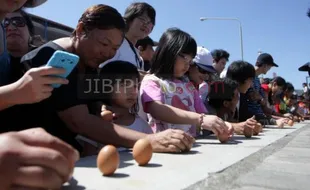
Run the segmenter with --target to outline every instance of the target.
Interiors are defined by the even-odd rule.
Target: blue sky
[[[223,48],[231,54],[230,61],[241,59],[239,27],[238,23],[234,21],[208,21],[200,22],[199,17],[235,17],[241,20],[243,28],[244,54],[244,60],[254,64],[258,54],[258,50],[272,54],[275,61],[280,67],[272,69],[266,76],[271,77],[274,72],[283,77],[294,84],[295,88],[301,88],[301,83],[305,81],[307,74],[298,71],[298,67],[306,62],[310,61],[310,19],[306,15],[307,10],[310,6],[310,0],[203,0],[147,0],[157,11],[156,25],[150,36],[155,40],[158,40],[163,32],[170,27],[177,27],[191,34],[196,40],[198,44],[204,46],[209,49]],[[40,7],[28,10],[29,12],[70,26],[75,27],[79,18],[85,9],[92,5],[102,3],[115,7],[122,15],[128,5],[134,1],[130,0],[56,0],[50,0]]]

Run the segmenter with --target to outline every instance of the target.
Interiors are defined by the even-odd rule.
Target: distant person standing
[[[284,119],[282,119],[276,120],[272,118],[272,115],[276,115],[276,112],[275,112],[267,107],[267,103],[265,100],[265,94],[262,89],[261,86],[260,80],[259,80],[258,76],[262,74],[267,74],[268,71],[273,67],[278,67],[278,66],[274,61],[273,57],[269,54],[267,53],[263,53],[258,56],[255,66],[255,77],[253,81],[252,87],[247,91],[246,96],[248,100],[248,114],[247,118],[249,118],[255,115],[255,119],[263,124],[276,125],[283,125],[284,123]]]
[[[140,55],[142,58],[144,62],[144,71],[148,71],[150,69],[151,65],[151,60],[153,56],[154,52],[153,46],[154,47],[158,45],[158,42],[154,42],[149,36],[145,38],[137,41],[136,46],[136,47],[139,51]]]
[[[112,61],[127,61],[135,65],[140,71],[144,71],[144,64],[143,60],[139,54],[138,50],[135,46],[138,40],[140,40],[148,36],[152,31],[155,25],[155,21],[156,13],[155,9],[150,5],[146,3],[136,2],[128,6],[123,17],[126,23],[126,27],[125,38],[123,42],[119,48],[115,48],[116,52],[115,56],[111,59],[106,61],[99,66],[102,68],[108,63]]]
[[[306,100],[310,99],[309,98],[309,89],[307,83],[304,83],[302,84],[303,88],[303,95]]]
[[[229,58],[230,54],[226,51],[222,49],[216,49],[211,52],[213,59],[213,66],[217,72],[216,78],[219,78],[221,73],[223,72],[226,66],[226,64],[229,60]]]

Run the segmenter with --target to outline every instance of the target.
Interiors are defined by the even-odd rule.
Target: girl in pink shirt
[[[229,130],[224,121],[216,116],[204,115],[207,111],[199,97],[198,91],[185,75],[192,63],[192,61],[196,54],[197,48],[196,41],[188,34],[176,28],[172,28],[167,30],[162,36],[159,43],[152,60],[152,66],[150,72],[150,74],[145,76],[141,84],[141,98],[144,111],[149,114],[149,122],[154,131],[158,132],[169,128],[180,129],[189,133],[193,136],[196,136],[196,128],[202,128],[213,131],[215,134],[228,133]]]

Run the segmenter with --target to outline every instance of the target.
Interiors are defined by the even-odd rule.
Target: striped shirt
[[[248,103],[248,110],[250,114],[255,115],[263,116],[265,115],[260,104],[256,101],[253,101],[249,100]],[[264,99],[265,95],[261,87],[260,81],[258,77],[255,77],[253,81],[252,87],[250,88],[249,89],[246,94],[249,95],[249,93],[254,92],[259,92],[259,93]]]

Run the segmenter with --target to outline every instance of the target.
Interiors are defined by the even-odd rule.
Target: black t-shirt
[[[79,82],[80,75],[79,74],[77,66],[70,74],[67,78],[69,80],[69,84],[65,85],[61,85],[59,88],[55,88],[52,93],[51,97],[39,103],[44,111],[45,115],[43,121],[41,121],[47,128],[50,133],[58,137],[79,149],[80,147],[75,139],[77,134],[74,133],[62,122],[57,113],[78,105],[86,105],[89,107],[94,101],[94,100],[80,96],[79,89],[79,85],[82,85]],[[52,42],[50,42],[33,51],[24,56],[21,61],[24,64],[26,64],[31,67],[38,67],[46,64],[50,58],[56,50],[64,50],[63,48]]]
[[[79,76],[77,67],[70,74],[67,78],[69,81],[69,85],[63,85],[58,88],[54,89],[51,97],[47,99],[35,104],[27,105],[33,112],[27,114],[27,118],[22,119],[27,121],[27,128],[33,127],[41,127],[48,131],[51,134],[61,139],[70,144],[76,148],[81,151],[81,147],[75,138],[77,134],[71,131],[59,117],[57,113],[78,105],[89,105],[93,102],[92,100],[79,97],[78,88],[78,78]],[[50,42],[32,51],[27,54],[21,59],[21,63],[25,65],[26,64],[32,68],[35,67],[39,67],[45,65],[56,50],[64,50],[63,48],[52,42]],[[17,129],[21,130],[26,128],[24,125]],[[12,122],[10,126],[12,130],[12,127],[17,124]],[[23,105],[13,106],[18,107]],[[14,117],[18,118],[17,116]]]
[[[248,101],[249,101],[246,94],[240,93],[239,107],[238,114],[239,118],[239,122],[241,122],[245,121],[253,116],[254,115],[250,115],[250,113],[248,111]]]
[[[151,67],[151,65],[150,61],[144,61],[144,71],[149,71]]]
[[[38,109],[37,106],[21,105],[17,105],[19,106],[14,106],[1,111],[0,112],[0,120],[1,122],[0,133],[11,131],[16,131],[30,128],[37,125],[33,120],[32,122],[32,117],[33,109]],[[10,62],[9,67],[7,71],[7,78],[6,82],[1,85],[7,85],[15,82],[20,79],[23,75],[25,71],[25,67],[20,63],[21,57],[16,57],[10,56]]]

